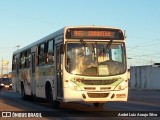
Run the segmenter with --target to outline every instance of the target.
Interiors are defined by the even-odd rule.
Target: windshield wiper
[[[92,43],[92,47],[85,42],[84,41],[83,39],[80,39],[80,41],[84,46],[89,48],[92,52],[93,54],[94,52],[94,56],[96,54],[94,49],[94,45]]]
[[[110,48],[112,44],[113,40],[110,40],[108,44],[106,45],[105,49],[107,52]]]
[[[90,47],[87,43],[82,40],[84,39],[80,39],[80,42],[86,47]]]

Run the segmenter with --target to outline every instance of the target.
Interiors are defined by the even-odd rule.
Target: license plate
[[[5,88],[8,88],[10,86],[6,85],[5,84]]]

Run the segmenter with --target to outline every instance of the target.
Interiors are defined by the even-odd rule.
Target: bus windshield
[[[111,41],[105,42],[107,41],[101,42],[85,42],[82,40],[79,41],[81,42],[67,42],[66,45],[66,69],[69,73],[78,75],[91,76],[109,76],[121,74],[125,72],[126,71],[126,67],[125,48],[124,43],[111,42]]]

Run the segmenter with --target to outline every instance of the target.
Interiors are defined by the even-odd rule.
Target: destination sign
[[[67,29],[66,36],[67,39],[86,39],[84,38],[89,39],[113,39],[117,40],[117,39],[121,40],[125,38],[124,37],[122,31],[117,29],[109,29],[99,28],[95,29],[94,27],[94,29],[92,28],[88,29],[90,28],[86,29],[82,28],[69,28],[71,29]]]

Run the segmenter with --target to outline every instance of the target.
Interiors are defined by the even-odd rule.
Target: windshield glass
[[[110,41],[108,42],[85,42],[82,40],[81,39],[79,43],[69,43],[69,41],[66,45],[67,50],[66,51],[66,70],[70,73],[79,75],[92,76],[103,76],[116,75],[124,73],[126,69],[126,62],[124,48],[124,44],[122,43],[115,43]]]

